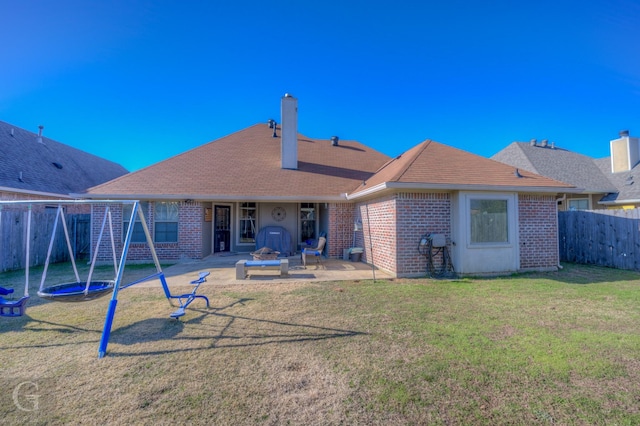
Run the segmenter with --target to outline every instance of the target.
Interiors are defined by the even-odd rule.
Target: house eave
[[[221,194],[210,194],[206,195],[198,194],[99,194],[82,193],[84,194],[71,194],[75,197],[88,199],[97,198],[105,198],[123,200],[129,200],[133,199],[140,200],[153,200],[182,201],[190,200],[191,201],[214,201],[237,202],[298,202],[302,201],[307,202],[336,202],[345,201],[345,194],[339,194],[335,196],[307,196],[303,195],[287,196],[254,196],[248,195],[244,196]]]
[[[422,191],[426,190],[445,191],[485,191],[494,192],[498,191],[502,192],[506,191],[510,192],[529,193],[547,193],[551,194],[566,193],[580,193],[582,190],[578,188],[568,187],[548,187],[546,186],[534,187],[491,185],[459,184],[405,183],[399,182],[386,182],[358,192],[346,195],[347,200],[354,200],[367,197],[373,194],[402,190],[417,190]]]
[[[598,204],[603,205],[623,205],[636,204],[640,204],[640,199],[625,199],[625,200],[605,201],[598,201]]]
[[[75,198],[69,194],[53,193],[38,191],[19,189],[10,187],[6,187],[0,186],[0,192],[9,192],[13,193],[29,195],[38,196],[50,197],[58,199],[70,199]]]

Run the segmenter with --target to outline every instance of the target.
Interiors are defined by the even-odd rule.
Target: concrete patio
[[[227,285],[243,285],[259,283],[281,283],[356,280],[369,280],[374,278],[374,272],[376,279],[392,279],[392,275],[371,266],[363,262],[353,262],[340,259],[329,259],[323,258],[320,263],[316,263],[316,258],[307,262],[307,269],[304,268],[299,254],[285,258],[289,260],[289,274],[285,277],[281,277],[278,271],[272,270],[258,271],[252,270],[246,279],[236,280],[236,261],[253,259],[248,253],[237,254],[233,253],[229,254],[210,255],[203,260],[179,262],[163,269],[170,287],[187,284],[192,280],[197,278],[200,271],[208,271],[212,274],[208,278],[208,282]],[[154,282],[140,284],[143,286],[156,285]]]

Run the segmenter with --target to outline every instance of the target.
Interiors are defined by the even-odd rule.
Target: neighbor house
[[[539,142],[534,139],[529,142],[514,142],[490,158],[515,167],[568,183],[578,188],[575,192],[559,193],[558,198],[558,209],[562,211],[569,210],[591,210],[607,208],[637,208],[640,204],[640,188],[635,182],[634,176],[640,176],[640,139],[629,136],[629,131],[622,131],[619,138],[610,142],[611,157],[596,159],[560,148],[553,143],[549,143],[545,140]]]
[[[71,193],[85,192],[86,189],[111,180],[128,173],[126,169],[115,163],[43,136],[43,126],[39,126],[39,132],[36,134],[5,122],[0,121],[0,200],[21,199],[68,199]]]
[[[288,94],[281,99],[282,123],[257,124],[143,169],[89,189],[82,197],[96,199],[140,199],[160,259],[198,259],[220,252],[249,252],[257,249],[257,237],[264,229],[282,229],[290,236],[292,253],[323,233],[327,236],[326,255],[333,258],[342,257],[345,249],[356,246],[364,248],[363,260],[399,277],[425,275],[427,259],[417,248],[421,238],[430,233],[443,234],[449,246],[455,271],[461,274],[504,273],[526,270],[555,270],[558,264],[556,196],[574,190],[573,186],[428,140],[393,158],[355,141],[344,141],[336,137],[317,139],[304,136],[297,132],[297,100]],[[129,250],[130,259],[149,259],[149,252],[144,243],[144,235],[138,231]],[[119,232],[126,227],[129,215],[114,212]]]

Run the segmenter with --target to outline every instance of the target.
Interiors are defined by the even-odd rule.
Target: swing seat
[[[26,308],[26,304],[30,296],[24,296],[16,301],[9,301],[1,297],[0,298],[0,317],[16,317],[23,316],[25,312]]]
[[[63,302],[77,302],[90,301],[99,298],[108,294],[114,289],[115,281],[91,281],[88,290],[85,291],[87,283],[83,282],[66,283],[44,288],[37,293],[39,297],[52,301]]]
[[[8,295],[13,293],[14,291],[14,289],[10,289],[2,287],[0,287],[0,296],[4,295]]]
[[[170,314],[170,317],[174,318],[178,318],[185,315],[185,309],[184,307],[180,307],[180,308]]]

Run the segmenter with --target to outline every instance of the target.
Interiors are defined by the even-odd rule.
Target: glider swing
[[[120,290],[136,284],[158,278],[163,288],[165,295],[171,304],[173,299],[178,299],[180,308],[169,316],[177,318],[185,314],[185,309],[194,301],[199,298],[203,299],[209,308],[209,301],[206,296],[196,294],[198,288],[206,279],[210,272],[201,272],[198,279],[190,283],[194,285],[192,292],[186,294],[172,295],[163,272],[142,210],[139,201],[127,200],[61,200],[17,201],[0,201],[0,214],[3,204],[28,204],[28,214],[26,254],[29,260],[29,250],[31,211],[31,204],[58,205],[57,211],[38,294],[42,298],[53,301],[64,302],[81,302],[93,300],[111,293],[112,295],[107,312],[98,351],[99,359],[105,356],[117,304],[117,297]],[[87,279],[81,281],[77,269],[64,214],[63,205],[90,204],[93,208],[92,214],[95,215],[96,205],[105,209],[99,234],[95,245]],[[141,225],[156,269],[156,273],[122,286],[122,279],[128,252],[136,223]],[[51,259],[59,220],[61,221],[76,280],[72,282],[45,286],[49,264]],[[95,266],[107,222],[109,226],[109,231],[115,276],[112,280],[92,280]],[[111,212],[111,204],[132,205],[131,212],[119,262],[117,260]],[[0,316],[18,316],[24,314],[24,306],[28,298],[29,266],[27,261],[25,272],[25,296],[16,302],[9,302],[0,297]],[[18,311],[17,304],[21,306]]]

